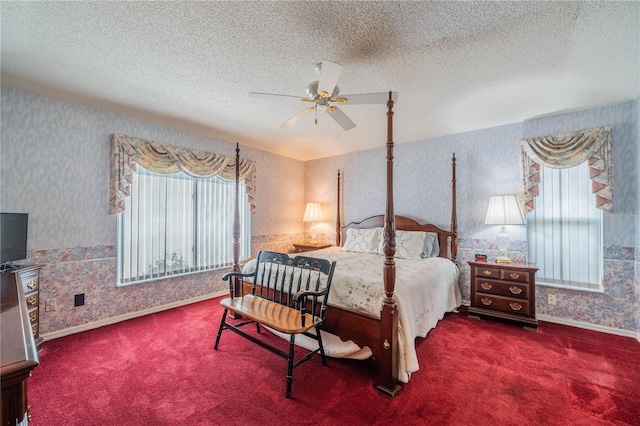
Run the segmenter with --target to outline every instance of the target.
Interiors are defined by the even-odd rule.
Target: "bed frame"
[[[352,340],[360,346],[366,346],[370,348],[379,368],[377,389],[393,397],[400,389],[397,378],[398,367],[397,338],[397,314],[393,294],[394,288],[385,280],[385,295],[380,318],[328,304],[323,329],[338,336],[343,340]],[[338,172],[338,194],[336,230],[336,246],[344,245],[347,230],[351,228],[360,229],[364,228],[385,227],[385,261],[383,271],[383,278],[388,280],[389,269],[392,268],[393,281],[395,285],[395,262],[390,262],[387,252],[391,247],[395,255],[395,230],[433,232],[437,234],[440,248],[439,257],[448,258],[457,264],[456,163],[455,153],[452,157],[452,183],[451,226],[449,232],[431,224],[422,224],[410,218],[396,215],[391,222],[385,220],[385,215],[372,216],[359,222],[353,222],[341,227],[340,201],[340,172]],[[392,227],[393,240],[387,238],[390,223]],[[391,161],[388,156],[393,154],[388,152],[387,162]],[[388,187],[387,193],[389,198],[391,192]],[[387,208],[391,205],[387,199]]]
[[[401,388],[398,382],[398,314],[394,296],[396,275],[394,258],[396,230],[408,230],[432,232],[437,233],[440,247],[439,257],[446,257],[456,262],[457,255],[456,170],[455,153],[452,158],[452,195],[451,228],[449,232],[430,224],[421,224],[410,218],[395,215],[393,200],[393,151],[394,147],[393,136],[393,107],[392,92],[389,92],[389,99],[387,103],[387,142],[386,171],[387,177],[385,214],[368,218],[358,222],[352,222],[345,226],[341,226],[340,199],[340,172],[338,172],[336,235],[336,246],[344,245],[347,228],[360,228],[383,227],[385,258],[383,268],[383,282],[385,293],[379,318],[346,309],[328,305],[323,330],[337,335],[344,340],[352,340],[361,347],[366,346],[370,348],[377,363],[378,369],[377,389],[390,396],[395,396]],[[238,145],[236,151],[236,198],[233,229],[234,249],[234,271],[240,271],[239,261],[240,231],[238,191],[240,158]]]

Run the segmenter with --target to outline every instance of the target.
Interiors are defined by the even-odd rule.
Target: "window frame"
[[[527,261],[536,264],[542,271],[544,267],[533,254],[532,245],[537,243],[536,238],[532,238],[531,233],[532,215],[536,216],[543,206],[539,206],[542,200],[545,183],[545,174],[556,171],[561,175],[563,170],[567,171],[571,169],[580,167],[584,169],[584,182],[579,183],[585,185],[585,194],[588,190],[588,207],[591,213],[598,213],[598,246],[593,248],[597,251],[597,283],[572,280],[560,278],[548,279],[539,272],[536,277],[536,285],[578,291],[604,293],[604,241],[603,237],[604,217],[602,210],[598,209],[595,204],[595,194],[592,193],[589,176],[589,165],[585,162],[572,167],[563,169],[556,169],[542,165],[540,167],[540,175],[539,194],[536,198],[536,208],[527,215],[527,226],[526,230],[527,242]],[[569,244],[565,242],[567,230],[563,229],[560,244],[563,258],[568,256]],[[569,223],[575,224],[578,220],[584,220],[574,215]],[[568,221],[561,220],[559,227],[564,228]],[[566,203],[566,197],[559,196],[559,200],[562,204]],[[554,263],[566,263],[561,260]],[[575,170],[582,175],[582,170]]]
[[[206,272],[229,268],[233,266],[233,248],[229,247],[227,251],[232,258],[222,264],[203,266],[193,266],[186,270],[178,272],[166,271],[162,273],[152,274],[143,273],[134,278],[123,278],[124,268],[124,249],[122,245],[126,243],[124,234],[125,218],[128,208],[117,215],[117,266],[116,285],[121,287]],[[193,225],[191,229],[192,239],[191,249],[194,262],[198,259],[197,249],[199,236],[198,207],[199,200],[198,195],[198,188],[203,181],[210,180],[217,180],[229,184],[229,193],[225,195],[225,199],[233,201],[224,207],[231,209],[229,216],[233,217],[236,189],[236,182],[223,179],[217,175],[207,178],[194,177],[182,172],[171,174],[163,174],[150,171],[138,165],[138,169],[134,173],[142,173],[168,179],[189,179],[194,183],[191,191],[192,207],[191,218]],[[238,191],[240,198],[239,202],[240,216],[240,237],[241,247],[240,256],[251,254],[251,209],[248,196],[245,190],[245,182],[240,180]],[[228,228],[228,241],[233,244],[233,233],[232,226]],[[127,197],[126,202],[128,206],[134,199],[133,190],[131,196]],[[165,243],[164,250],[166,260],[168,248]]]

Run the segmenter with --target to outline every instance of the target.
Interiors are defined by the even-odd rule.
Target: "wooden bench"
[[[290,397],[293,373],[293,369],[317,354],[321,356],[322,364],[327,365],[319,327],[324,321],[327,300],[336,262],[302,256],[297,256],[292,259],[287,254],[265,251],[258,254],[255,272],[248,274],[233,272],[225,274],[222,279],[229,282],[230,296],[220,302],[224,309],[214,347],[217,351],[222,332],[227,329],[231,330],[278,355],[286,359],[288,363],[287,375],[286,398]],[[255,322],[258,335],[262,325],[290,336],[288,353],[270,344],[254,335],[246,332],[240,328]],[[298,361],[294,361],[295,336],[301,334],[316,340],[319,348],[308,353]],[[251,281],[250,292],[246,291],[246,281]],[[234,314],[235,320],[230,323],[229,312]]]

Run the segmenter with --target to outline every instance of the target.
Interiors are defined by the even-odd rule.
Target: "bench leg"
[[[290,341],[288,358],[287,387],[285,397],[288,398],[290,397],[292,384],[293,374],[294,353],[295,341],[295,336],[293,333],[290,337]]]
[[[218,346],[225,323],[226,323],[227,309],[225,309],[222,316],[217,336],[214,347],[215,350],[219,349],[218,348]]]
[[[320,332],[320,329],[317,327],[315,327],[321,357],[322,361],[322,364],[326,366],[327,365],[326,360],[323,344]]]

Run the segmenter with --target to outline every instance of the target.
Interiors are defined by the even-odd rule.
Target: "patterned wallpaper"
[[[107,214],[109,167],[109,137],[115,132],[232,155],[236,144],[214,140],[103,111],[2,87],[0,194],[1,211],[22,211],[30,213],[29,246],[31,260],[43,264],[41,300],[55,298],[59,308],[54,312],[41,311],[42,334],[204,295],[224,289],[220,271],[125,287],[115,286],[116,218]],[[490,195],[519,192],[518,141],[525,137],[606,125],[613,127],[614,184],[615,211],[605,216],[605,293],[597,294],[538,287],[537,313],[637,332],[640,313],[640,261],[637,248],[640,244],[639,197],[639,100],[635,102],[460,134],[395,145],[395,212],[447,228],[450,223],[451,153],[457,156],[457,200],[460,243],[459,256],[464,262],[479,251],[493,253],[497,228],[482,224]],[[252,220],[253,253],[261,249],[291,250],[291,243],[307,235],[309,226],[301,221],[305,201],[321,202],[325,221],[317,225],[319,238],[332,243],[334,238],[337,170],[342,171],[344,197],[341,206],[345,223],[384,212],[385,200],[385,148],[359,152],[304,163],[251,148],[241,147],[241,156],[257,161],[257,211]],[[512,226],[512,257],[524,259],[526,245],[524,227]],[[468,301],[468,266],[461,261],[461,288]],[[85,307],[73,308],[73,294],[85,292]],[[548,291],[558,295],[558,304],[552,307],[544,304]],[[381,134],[381,148],[387,139]]]
[[[637,159],[640,155],[638,123],[638,100],[609,107],[567,114],[460,134],[396,145],[394,167],[395,213],[449,228],[451,209],[451,156],[454,151],[457,158],[457,210],[459,233],[459,256],[462,260],[460,284],[464,299],[469,300],[469,267],[463,260],[470,260],[476,252],[495,254],[495,236],[498,227],[484,226],[484,217],[490,195],[519,192],[519,141],[523,138],[571,131],[600,126],[611,126],[613,130],[614,192],[615,210],[604,217],[605,271],[605,290],[603,294],[538,287],[536,309],[538,314],[639,332],[638,266],[638,209],[639,205]],[[385,188],[385,148],[308,162],[306,172],[306,190],[308,194],[317,193],[318,201],[325,203],[335,211],[335,193],[325,195],[325,189],[335,182],[335,170],[342,169],[344,173],[344,199],[342,209],[345,223],[384,212]],[[510,226],[512,258],[526,259],[526,231],[524,226]],[[557,294],[557,306],[546,305],[547,293]],[[381,147],[386,139],[385,133],[381,138]]]
[[[48,333],[113,317],[207,295],[226,288],[220,277],[223,271],[196,274],[149,283],[120,287],[116,287],[116,217],[108,215],[109,145],[111,134],[118,133],[235,156],[235,144],[206,138],[107,112],[33,94],[2,86],[1,91],[1,128],[0,201],[2,211],[29,212],[29,261],[44,265],[41,274],[41,333]],[[241,156],[257,161],[257,211],[252,218],[252,233],[255,247],[264,247],[266,242],[277,248],[290,246],[291,240],[304,233],[304,162],[241,146]],[[85,307],[73,307],[74,294],[85,293]],[[43,301],[54,298],[57,303],[56,311],[45,311]]]

